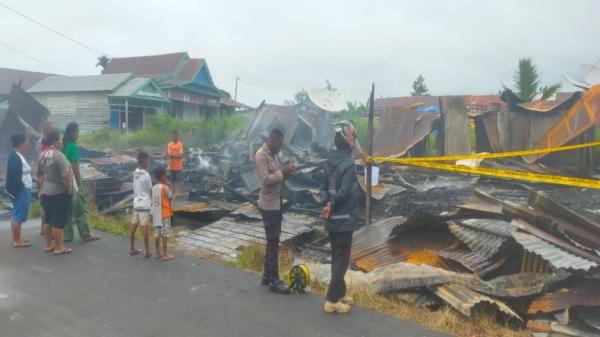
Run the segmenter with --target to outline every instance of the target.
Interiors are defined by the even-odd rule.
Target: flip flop
[[[84,243],[85,242],[93,241],[101,239],[100,238],[100,236],[96,235],[90,235],[83,239]]]
[[[20,248],[27,247],[31,246],[31,243],[27,240],[20,240],[22,241],[17,243],[15,242],[12,243],[13,248]]]
[[[161,259],[162,261],[166,261],[174,259],[174,256],[170,255],[164,255],[166,256],[162,256]]]
[[[49,253],[54,251],[55,249],[54,245],[53,247],[47,248],[44,249],[44,252]]]
[[[62,255],[72,253],[73,250],[70,248],[64,247],[66,248],[64,248],[60,251],[54,251],[54,255]]]
[[[144,251],[141,249],[135,249],[134,251],[130,251],[130,256],[134,256],[139,254]]]

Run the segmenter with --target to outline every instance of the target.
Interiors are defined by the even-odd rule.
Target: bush
[[[166,144],[171,139],[172,131],[177,130],[188,147],[207,147],[211,145],[224,142],[234,137],[242,131],[248,120],[248,116],[243,115],[221,116],[200,118],[194,121],[186,121],[166,115],[157,115],[150,118],[150,121],[144,130],[121,134],[113,130],[106,128],[94,131],[81,136],[80,143],[86,147],[99,149],[108,148],[123,149],[147,146],[157,146]]]

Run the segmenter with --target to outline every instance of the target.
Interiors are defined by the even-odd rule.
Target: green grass
[[[102,215],[97,212],[92,212],[90,215],[90,223],[92,228],[96,230],[107,232],[119,236],[129,236],[129,221],[126,220],[125,216],[115,217]]]
[[[41,208],[40,201],[38,200],[34,200],[30,205],[28,216],[28,218],[32,219],[33,218],[39,218],[41,215]]]
[[[264,264],[265,249],[264,245],[254,244],[242,249],[240,253],[234,261],[225,263],[229,266],[258,273],[262,273]],[[288,272],[292,265],[293,259],[293,252],[290,246],[282,246],[279,251],[279,268],[281,277],[286,278]]]
[[[125,149],[146,146],[157,146],[166,144],[171,138],[174,130],[178,131],[188,147],[204,147],[224,142],[232,137],[235,137],[244,128],[248,121],[248,117],[244,115],[220,116],[212,118],[200,118],[194,121],[185,121],[165,115],[159,115],[151,117],[150,122],[145,129],[120,135],[117,131],[105,128],[81,135],[80,142],[83,146],[99,149],[109,148],[118,149]]]

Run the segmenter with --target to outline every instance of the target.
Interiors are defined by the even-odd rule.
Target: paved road
[[[25,229],[26,237],[32,240],[33,248],[15,249],[9,247],[8,223],[3,219],[0,223],[0,337],[92,336],[97,337],[175,336],[243,337],[315,336],[440,337],[445,335],[422,328],[413,324],[365,310],[357,309],[347,316],[325,315],[321,310],[323,298],[313,295],[296,295],[284,296],[273,294],[258,285],[260,279],[253,274],[225,267],[217,263],[193,257],[179,256],[174,260],[166,263],[140,257],[128,257],[126,239],[105,234],[101,241],[90,243],[72,243],[75,252],[71,255],[58,257],[43,253],[41,236],[37,235],[37,222],[27,225]]]

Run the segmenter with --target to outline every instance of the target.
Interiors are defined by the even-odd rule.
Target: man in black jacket
[[[335,143],[336,149],[331,151],[328,156],[325,172],[325,181],[321,189],[321,196],[324,207],[320,216],[325,220],[325,227],[329,234],[332,258],[331,265],[331,279],[324,308],[327,313],[346,313],[351,310],[352,298],[346,295],[346,285],[344,278],[349,265],[353,231],[360,229],[360,204],[359,200],[361,191],[357,178],[355,165],[351,155],[356,142],[356,130],[351,122],[343,121],[336,124],[335,129]]]
[[[27,138],[25,134],[15,134],[11,136],[11,141],[13,148],[9,156],[7,164],[6,183],[6,190],[13,204],[13,208],[11,225],[12,235],[12,247],[26,247],[30,246],[30,242],[21,238],[21,224],[27,220],[31,197],[32,182],[31,169],[24,156],[27,152],[28,148]]]

